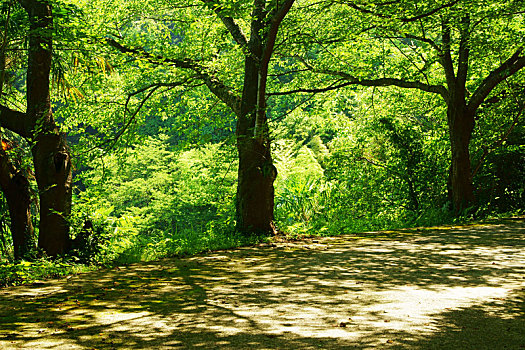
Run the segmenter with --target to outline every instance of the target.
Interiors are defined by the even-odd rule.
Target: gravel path
[[[162,260],[74,276],[66,280],[48,281],[38,285],[0,289],[0,349],[364,349],[525,349],[525,218],[513,218],[490,224],[379,232],[281,243],[216,252],[189,258]]]

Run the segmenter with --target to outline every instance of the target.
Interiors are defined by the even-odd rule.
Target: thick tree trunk
[[[474,125],[474,115],[468,112],[465,104],[459,103],[450,103],[447,111],[449,131],[449,135],[451,146],[451,164],[449,182],[449,197],[453,205],[454,210],[457,214],[462,210],[467,208],[474,203],[474,195],[471,171],[469,145]]]
[[[68,219],[71,209],[71,193],[72,174],[70,154],[64,136],[60,132],[54,121],[51,109],[49,85],[50,77],[52,53],[53,16],[51,2],[44,0],[22,0],[22,4],[29,16],[30,27],[27,78],[27,115],[33,124],[31,138],[33,159],[40,200],[40,217],[38,245],[50,256],[54,257],[67,251],[69,246],[69,226]]]
[[[237,229],[244,233],[267,234],[271,234],[275,233],[275,227],[273,222],[274,216],[273,212],[274,206],[274,189],[273,184],[277,175],[276,169],[272,162],[270,151],[269,142],[261,144],[251,136],[243,140],[238,140],[239,162],[237,196],[236,200],[237,218]]]
[[[236,201],[236,208],[237,230],[246,234],[275,234],[274,215],[274,189],[273,184],[277,175],[277,171],[272,161],[267,121],[264,120],[264,130],[263,137],[256,138],[254,134],[255,130],[259,74],[259,66],[253,58],[247,56],[245,64],[244,86],[240,113],[238,117],[236,130],[237,142],[237,147],[239,155],[238,181]],[[253,50],[257,53],[261,51]]]
[[[31,202],[31,197],[29,183],[27,178],[20,169],[17,169],[10,160],[7,154],[4,150],[0,150],[0,184],[8,205],[11,224],[10,228],[13,241],[14,251],[14,256],[16,260],[22,259],[28,256],[31,251],[35,248],[35,242],[34,231],[31,219],[31,212],[30,208]]]
[[[40,218],[38,246],[44,250],[46,254],[53,257],[67,252],[69,248],[69,216],[71,212],[72,188],[72,173],[71,160],[65,139],[56,128],[52,132],[38,135],[32,150],[36,178],[40,196]]]

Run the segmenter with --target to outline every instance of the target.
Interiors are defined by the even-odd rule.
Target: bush
[[[115,156],[106,156],[101,166],[82,174],[88,189],[77,196],[79,204],[75,207],[90,216],[102,214],[99,220],[99,233],[91,237],[103,237],[103,243],[82,239],[87,243],[91,242],[97,246],[101,254],[99,258],[119,262],[130,262],[153,259],[167,255],[201,251],[215,247],[223,247],[228,242],[237,240],[231,231],[233,225],[233,197],[235,192],[236,156],[234,148],[229,145],[209,144],[196,149],[184,150],[174,149],[168,144],[166,136],[147,138],[144,144],[128,150],[124,158],[119,159]],[[102,213],[100,208],[110,208]]]
[[[14,263],[4,263],[0,264],[0,286],[8,286],[32,283],[40,279],[61,277],[80,272],[89,271],[86,267],[67,260],[56,260],[52,261],[43,258],[33,261],[22,261]]]

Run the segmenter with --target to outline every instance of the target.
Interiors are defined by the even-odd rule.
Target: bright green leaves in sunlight
[[[245,198],[254,198],[262,192],[254,172],[273,186],[266,187],[275,206],[271,226],[286,235],[325,235],[450,222],[458,216],[477,218],[504,213],[522,213],[525,207],[525,132],[523,128],[525,7],[522,1],[484,0],[317,1],[173,0],[72,0],[53,2],[53,54],[50,81],[53,114],[61,131],[66,133],[74,165],[73,213],[69,216],[75,260],[88,264],[135,261],[222,247],[253,241],[234,232],[239,219],[239,181],[250,178],[243,188],[255,191]],[[0,102],[20,112],[25,110],[28,33],[28,17],[14,1],[8,24],[5,1],[0,7],[0,27],[9,29],[1,67],[5,71]],[[453,174],[463,173],[473,193],[465,207],[455,208]],[[291,6],[280,24],[270,55],[262,56],[274,16],[285,2]],[[3,279],[18,283],[37,266],[10,265]],[[264,166],[256,163],[239,170],[241,155],[264,154]],[[31,147],[19,139],[25,154],[22,164],[29,174],[34,170],[29,160]],[[10,238],[6,232],[2,241],[2,258],[12,255]],[[458,154],[469,156],[463,172],[456,171]],[[256,148],[246,151],[247,141],[256,140],[265,150]],[[455,125],[468,125],[467,131],[454,132]],[[5,214],[1,223],[7,228],[10,219]],[[37,212],[37,201],[32,201],[32,210]],[[461,147],[453,143],[461,139]]]

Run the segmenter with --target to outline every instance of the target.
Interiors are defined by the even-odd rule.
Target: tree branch
[[[441,52],[441,48],[432,40],[428,38],[415,35],[408,33],[400,33],[406,38],[411,39],[429,44],[435,50],[439,53]]]
[[[417,21],[426,17],[428,17],[444,9],[449,8],[453,6],[459,2],[459,0],[455,0],[443,5],[433,9],[427,12],[413,17],[407,17],[399,19],[403,22],[410,22]]]
[[[380,167],[385,169],[393,174],[398,176],[403,179],[406,179],[406,175],[403,174],[391,168],[386,165],[380,163],[376,161],[362,156],[363,157],[358,157],[357,160],[362,160],[374,166]]]
[[[242,30],[237,24],[232,17],[228,17],[224,16],[221,15],[219,10],[215,10],[215,11],[223,23],[231,34],[233,38],[236,42],[238,44],[244,49],[245,49],[249,50],[248,45],[248,43],[245,35],[242,31]]]
[[[461,20],[459,52],[458,63],[458,67],[456,76],[457,90],[464,92],[465,90],[466,83],[469,65],[470,47],[470,17],[468,14]]]
[[[220,6],[215,2],[211,0],[201,0],[213,10],[226,27],[232,36],[234,40],[241,48],[245,54],[253,55],[248,45],[248,41],[245,35],[242,30],[235,21],[232,17],[224,15]]]
[[[261,141],[264,133],[264,125],[266,118],[266,89],[269,63],[273,52],[278,31],[282,21],[291,8],[295,0],[285,0],[281,7],[278,9],[272,17],[266,43],[264,47],[263,53],[260,64],[258,88],[257,109],[254,133],[255,138]]]
[[[391,19],[398,20],[405,23],[417,21],[426,17],[428,17],[442,10],[453,6],[459,2],[459,0],[455,0],[451,2],[444,4],[429,11],[413,17],[403,17],[397,18],[394,16],[380,13],[363,7],[356,4],[352,2],[346,2],[346,6],[347,5],[356,10],[360,12],[373,15],[380,18]],[[375,4],[379,6],[386,4]]]
[[[16,133],[25,138],[30,137],[31,128],[30,126],[31,124],[25,113],[19,112],[11,109],[0,104],[0,126],[8,129],[15,133]]]
[[[195,61],[190,59],[174,59],[152,54],[141,48],[130,48],[123,45],[111,38],[107,38],[106,41],[109,45],[121,52],[133,55],[133,56],[143,58],[154,64],[162,65],[165,64],[173,66],[177,68],[188,69],[197,73],[196,78],[202,80],[210,90],[214,94],[237,114],[240,114],[240,98],[237,94],[233,92],[233,89],[227,86],[217,78],[206,71],[205,67],[203,67]]]
[[[487,76],[476,90],[471,97],[467,107],[471,113],[474,113],[484,100],[497,85],[520,70],[525,66],[525,56],[521,56],[524,47],[520,47],[510,58],[495,69]]]
[[[443,19],[442,24],[442,46],[439,57],[442,65],[444,69],[448,87],[451,88],[455,88],[456,76],[455,78],[454,72],[453,63],[451,55],[451,29],[448,20]]]
[[[5,80],[6,60],[6,56],[5,54],[8,42],[8,35],[10,19],[12,2],[11,0],[8,4],[7,13],[5,23],[3,36],[2,41],[0,47],[0,100],[2,99],[4,82]]]
[[[410,64],[416,68],[416,69],[421,75],[425,80],[428,85],[429,85],[429,80],[427,75],[424,70],[427,66],[427,61],[422,56],[418,56],[424,61],[424,64],[422,68],[419,67],[416,62],[407,55],[393,40],[389,38],[389,40],[394,47],[398,50],[401,55],[405,57],[405,58]],[[405,68],[406,71],[410,73],[407,68]],[[412,50],[413,50],[412,46],[410,46]]]
[[[142,107],[152,94],[157,90],[162,87],[166,87],[171,89],[187,84],[190,78],[188,78],[178,82],[168,83],[154,83],[146,86],[131,93],[129,93],[124,106],[125,111],[131,114],[133,119],[136,116]],[[146,92],[148,90],[150,90],[146,98],[142,100],[135,112],[133,114],[128,108],[131,98],[139,94]]]
[[[96,149],[103,148],[107,151],[111,150],[116,145],[119,140],[130,127],[135,120],[136,117],[148,99],[152,97],[155,92],[162,87],[166,87],[163,93],[176,87],[181,86],[187,83],[189,79],[183,80],[185,81],[170,83],[156,83],[148,85],[129,94],[124,105],[124,115],[129,112],[130,116],[129,119],[124,124],[115,134],[114,136],[95,145],[81,152],[76,154],[77,157],[90,152]],[[144,92],[147,92],[146,96],[142,98],[134,112],[131,111],[128,106],[132,97]]]
[[[347,81],[350,84],[365,86],[373,86],[378,87],[391,86],[395,86],[403,88],[411,88],[421,90],[427,92],[436,93],[442,96],[446,100],[448,100],[448,90],[444,87],[440,85],[431,85],[416,81],[408,81],[400,79],[394,78],[363,79],[355,77],[343,72],[325,71],[321,71],[321,73],[336,75]]]
[[[321,93],[330,91],[334,90],[351,85],[355,85],[354,83],[350,82],[346,82],[344,83],[335,85],[333,84],[323,88],[319,88],[309,89],[303,88],[286,91],[278,92],[271,92],[266,95],[268,96],[280,96],[293,94],[298,93]],[[340,79],[336,81],[336,83],[341,81],[341,79]]]
[[[131,54],[132,56],[141,58],[145,59],[150,62],[156,64],[168,64],[180,68],[190,69],[199,73],[204,69],[196,61],[189,59],[172,59],[164,57],[159,55],[155,55],[148,52],[142,48],[131,48],[123,45],[118,42],[112,38],[105,38],[105,41],[112,47],[123,53]]]

